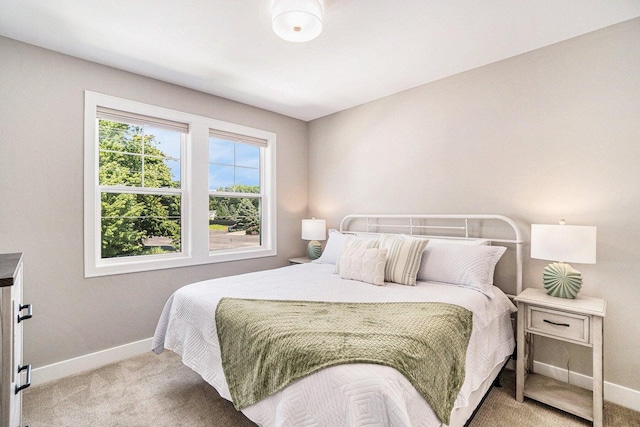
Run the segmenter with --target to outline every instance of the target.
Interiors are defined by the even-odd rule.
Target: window
[[[85,92],[85,273],[87,277],[275,255],[275,137],[273,133],[93,93]]]
[[[97,107],[98,142],[98,190],[100,194],[100,259],[177,252],[181,252],[182,231],[182,208],[184,197],[184,187],[181,180],[182,152],[188,130],[188,124],[163,122]]]
[[[212,130],[209,139],[209,197],[210,231],[209,250],[214,251],[261,246],[261,208],[264,197],[261,174],[262,153],[267,144],[262,140],[250,140],[246,137]]]

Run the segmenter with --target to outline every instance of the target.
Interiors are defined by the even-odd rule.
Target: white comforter
[[[473,311],[473,329],[467,352],[465,381],[455,403],[454,411],[468,405],[469,396],[485,379],[513,351],[514,343],[510,314],[516,308],[497,287],[492,300],[477,291],[449,285],[421,282],[414,288],[390,283],[380,287],[361,282],[345,280],[332,273],[334,265],[311,263],[195,283],[184,287],[175,292],[166,303],[154,335],[153,350],[158,353],[167,348],[181,355],[183,363],[197,372],[226,399],[231,399],[223,371],[214,317],[217,304],[222,297],[349,302],[422,301],[450,302]],[[247,417],[262,426],[362,426],[367,425],[412,426],[441,426],[440,422],[427,403],[402,374],[390,367],[372,364],[350,364],[327,368],[293,383],[281,391],[243,410]]]

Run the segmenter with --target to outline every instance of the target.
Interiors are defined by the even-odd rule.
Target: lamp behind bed
[[[319,240],[326,240],[326,221],[322,219],[317,219],[314,218],[310,219],[302,219],[302,229],[301,238],[304,240],[310,240],[307,250],[309,259],[314,260],[320,257],[322,250]]]
[[[562,298],[574,299],[582,286],[582,274],[566,262],[571,262],[587,264],[594,264],[596,260],[596,226],[565,225],[565,221],[561,220],[559,225],[531,224],[531,258],[556,261],[545,267],[543,275],[543,285],[549,295]]]

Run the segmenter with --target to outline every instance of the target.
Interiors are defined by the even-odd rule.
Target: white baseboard
[[[152,342],[152,338],[148,338],[143,340],[104,350],[38,368],[32,370],[31,384],[34,386],[89,370],[94,369],[151,351]]]
[[[553,378],[559,381],[567,382],[587,389],[592,390],[593,386],[593,382],[592,377],[573,372],[569,372],[565,369],[536,361],[534,361],[534,372]],[[636,411],[640,411],[640,391],[632,389],[605,381],[604,384],[604,400],[611,402],[616,404]]]
[[[135,342],[97,352],[42,367],[33,369],[31,382],[34,386],[89,370],[94,369],[151,351],[152,337]],[[604,381],[604,399],[624,407],[640,412],[640,391]],[[572,372],[568,374],[566,369],[534,361],[534,372],[551,377],[560,381],[566,382],[569,374],[570,383],[588,389],[592,389],[592,377]],[[511,360],[507,365],[507,369],[515,369],[515,362]]]

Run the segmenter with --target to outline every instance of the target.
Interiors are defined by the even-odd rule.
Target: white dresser
[[[31,365],[23,365],[22,328],[25,320],[32,318],[32,308],[30,304],[22,305],[23,274],[22,253],[0,254],[0,330],[1,334],[0,345],[1,364],[0,369],[0,427],[22,427],[22,391],[30,386]]]

